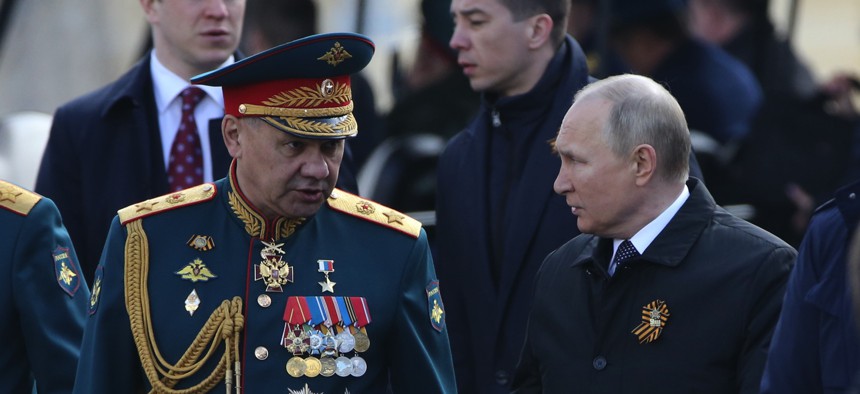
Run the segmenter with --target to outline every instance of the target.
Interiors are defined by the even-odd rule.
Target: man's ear
[[[232,115],[226,114],[222,121],[222,137],[229,153],[234,158],[239,158],[241,155],[240,130],[239,119]]]
[[[529,47],[532,49],[536,49],[542,47],[551,39],[550,37],[553,26],[553,19],[547,14],[539,14],[530,18],[527,31]]]
[[[657,158],[655,149],[651,145],[645,144],[641,144],[634,149],[632,157],[635,168],[636,185],[645,186],[655,174],[657,169]]]
[[[156,15],[154,7],[158,6],[156,4],[157,0],[139,0],[140,4],[148,22],[150,23],[157,22]]]

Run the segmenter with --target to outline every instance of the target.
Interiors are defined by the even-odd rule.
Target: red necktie
[[[168,166],[168,181],[171,191],[178,191],[203,183],[203,164],[202,149],[193,110],[206,94],[201,89],[194,87],[188,87],[179,94],[182,100],[182,112],[178,131],[172,144]]]

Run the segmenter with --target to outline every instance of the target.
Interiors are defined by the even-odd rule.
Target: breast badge
[[[264,247],[261,252],[262,261],[254,266],[255,269],[254,276],[255,281],[263,281],[266,285],[266,292],[283,292],[283,286],[294,281],[294,275],[292,267],[285,261],[281,258],[285,253],[281,248],[284,244],[268,243],[263,241]]]
[[[194,283],[201,281],[205,282],[210,279],[217,278],[202,261],[201,259],[197,258],[178,271],[174,273],[181,276],[181,278],[189,280]]]
[[[642,322],[631,332],[636,335],[640,343],[650,343],[658,339],[666,325],[670,314],[665,302],[661,300],[655,300],[643,307],[642,312]]]
[[[52,255],[54,263],[55,272],[57,281],[62,290],[73,298],[80,285],[81,278],[76,264],[71,259],[68,248],[57,246]]]
[[[440,332],[444,329],[445,325],[444,307],[439,289],[439,281],[431,281],[426,288],[426,292],[428,300],[428,306],[429,310],[430,322],[433,328]]]
[[[186,311],[188,311],[191,317],[194,313],[198,308],[201,302],[200,298],[197,294],[195,289],[190,293],[184,302]]]

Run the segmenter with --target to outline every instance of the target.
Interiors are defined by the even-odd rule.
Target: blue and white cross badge
[[[444,307],[439,289],[439,280],[433,280],[427,285],[426,290],[428,301],[428,303],[430,322],[433,328],[440,332],[445,328],[445,314]]]
[[[68,249],[58,245],[52,254],[55,270],[55,275],[59,285],[69,296],[73,297],[80,286],[81,278],[78,266],[72,260]]]

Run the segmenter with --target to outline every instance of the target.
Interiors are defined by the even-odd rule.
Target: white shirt
[[[167,169],[169,164],[170,151],[180,123],[181,113],[181,102],[180,93],[191,84],[166,68],[157,58],[152,50],[150,61],[150,67],[153,80],[155,103],[156,103],[165,169]],[[211,119],[224,117],[224,101],[221,87],[194,85],[207,93],[195,109],[195,119],[201,144],[204,168],[204,182],[213,182],[211,144],[224,142],[220,139],[210,142],[208,125]],[[234,63],[232,55],[221,67]],[[227,174],[217,174],[219,178]]]
[[[688,187],[685,185],[680,194],[673,203],[669,206],[659,215],[630,238],[631,243],[641,255],[659,234],[664,229],[686,201],[690,195]],[[621,239],[614,239],[613,244],[613,255],[611,260],[612,262],[620,244],[625,240]]]

